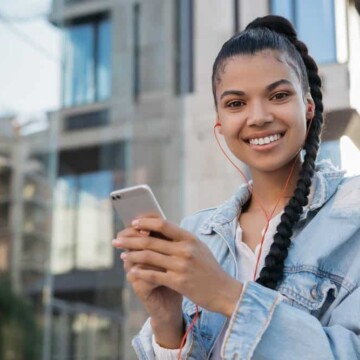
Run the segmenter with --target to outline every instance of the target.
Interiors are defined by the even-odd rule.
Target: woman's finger
[[[147,281],[139,280],[141,279],[137,278],[134,272],[134,269],[142,269],[140,265],[135,265],[131,267],[133,271],[131,271],[127,272],[126,276],[128,281],[132,284],[133,288],[138,294],[142,294],[146,293],[148,294],[154,289],[159,286],[158,284]]]
[[[121,258],[126,261],[128,261],[136,265],[141,264],[141,268],[148,270],[152,269],[153,270],[162,272],[172,270],[177,270],[181,267],[180,260],[170,256],[165,255],[149,250],[144,250],[140,251],[133,251],[121,254]]]
[[[178,251],[178,244],[173,242],[148,236],[130,237],[121,237],[113,240],[112,245],[117,248],[124,249],[129,251],[144,250],[149,250],[168,255],[176,255]]]
[[[150,231],[144,230],[137,230],[133,228],[127,228],[117,233],[117,237],[116,238],[112,240],[112,243],[113,247],[118,248],[122,248],[119,243],[118,240],[119,239],[131,238],[148,237],[150,233]]]
[[[153,233],[153,232],[162,234],[166,238],[175,241],[189,240],[193,239],[193,235],[187,231],[172,223],[160,218],[141,218],[133,221],[132,225],[137,231],[143,230],[147,230]]]
[[[128,277],[132,279],[133,281],[137,280],[141,280],[147,283],[156,284],[159,286],[165,286],[172,289],[176,291],[177,286],[171,274],[172,273],[155,271],[153,270],[143,269],[139,267],[133,267],[128,274]]]
[[[126,273],[128,273],[135,264],[130,261],[126,260],[128,261],[123,261],[123,266]],[[121,257],[121,256],[123,253],[119,256]]]
[[[131,268],[136,266],[137,267],[144,269],[149,269],[157,271],[165,271],[165,269],[164,268],[148,265],[142,264],[138,264],[125,259],[124,253],[124,251],[120,256],[120,257],[123,261],[123,264],[125,272],[128,273],[131,269]]]
[[[117,237],[134,237],[143,236],[147,236],[149,235],[149,231],[145,230],[138,230],[133,227],[130,227],[126,228],[117,233]]]

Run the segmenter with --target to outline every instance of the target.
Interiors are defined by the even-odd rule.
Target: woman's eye
[[[240,107],[244,105],[245,104],[241,101],[236,100],[238,101],[233,101],[228,103],[227,106],[232,108],[236,107]]]
[[[289,96],[289,94],[284,92],[280,92],[282,93],[278,93],[273,96],[272,99],[279,100],[285,99],[285,98]]]

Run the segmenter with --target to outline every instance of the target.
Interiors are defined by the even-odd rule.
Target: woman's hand
[[[132,270],[136,268],[145,268],[145,266],[126,260],[125,251],[121,255],[124,261],[124,268],[127,274],[127,279],[131,285],[134,291],[141,301],[151,318],[151,323],[157,343],[163,347],[168,348],[179,348],[184,331],[183,326],[182,307],[182,295],[169,288],[147,281],[137,278]],[[134,238],[147,236],[148,232],[140,232],[132,228],[128,228],[118,233],[118,238],[127,239],[131,242]],[[115,240],[112,245],[118,247]],[[157,268],[158,271],[165,271]]]
[[[125,260],[135,264],[142,264],[146,267],[132,266],[129,273],[133,282],[140,281],[157,286],[165,286],[187,297],[197,304],[211,311],[218,312],[230,317],[242,291],[242,285],[226,273],[220,266],[207,246],[190,233],[173,224],[159,218],[143,218],[133,222],[134,230],[145,232],[150,231],[163,234],[169,241],[149,236],[124,237],[120,233],[117,239],[117,246],[129,251],[122,256]]]

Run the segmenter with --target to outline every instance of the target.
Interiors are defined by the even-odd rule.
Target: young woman
[[[133,226],[119,233],[113,245],[126,251],[121,254],[129,281],[151,317],[133,343],[139,359],[177,359],[181,348],[181,357],[188,359],[324,359],[360,359],[360,177],[348,178],[328,162],[315,164],[323,118],[321,83],[316,64],[288,21],[281,17],[269,16],[252,21],[244,31],[228,40],[223,46],[214,63],[212,80],[217,119],[214,129],[224,138],[230,151],[240,160],[248,165],[252,178],[252,183],[243,185],[233,197],[218,208],[204,210],[185,218],[180,227],[160,219],[146,218],[134,221]],[[150,231],[160,232],[171,241],[165,241],[149,235]]]

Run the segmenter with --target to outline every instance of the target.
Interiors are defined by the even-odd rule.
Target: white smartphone
[[[121,219],[125,227],[129,227],[134,219],[142,217],[159,217],[166,219],[164,214],[160,206],[153,193],[148,185],[140,185],[126,188],[112,192],[110,195],[115,208]]]

